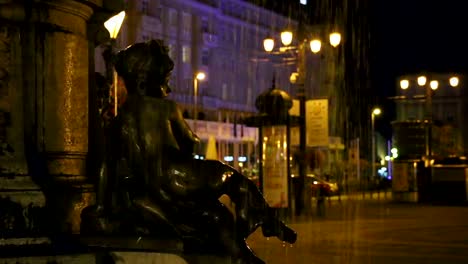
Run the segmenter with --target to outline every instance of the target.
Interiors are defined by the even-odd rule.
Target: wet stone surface
[[[396,204],[389,201],[334,201],[326,206],[324,215],[313,215],[292,220],[291,225],[298,233],[298,242],[292,246],[282,243],[276,239],[263,239],[257,232],[248,241],[255,252],[269,264],[284,263],[306,264],[323,263],[412,263],[468,263],[468,206],[440,206],[417,204]]]

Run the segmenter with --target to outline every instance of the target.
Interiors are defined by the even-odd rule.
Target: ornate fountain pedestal
[[[10,226],[4,226],[5,232],[14,233],[22,221],[30,225],[25,229],[38,229],[31,222],[42,222],[31,218],[47,215],[47,221],[54,231],[79,233],[79,226],[75,219],[81,208],[92,200],[91,185],[86,184],[86,161],[88,148],[88,42],[86,34],[87,22],[93,13],[93,9],[81,1],[40,1],[24,4],[17,1],[2,1],[0,16],[3,22],[0,31],[0,80],[0,111],[3,117],[0,123],[0,140],[5,150],[0,153],[0,180],[4,182],[2,196],[26,207],[43,208],[45,213],[37,216],[31,213],[25,213],[24,220],[16,218]],[[37,196],[28,203],[26,197]]]
[[[93,13],[93,1],[55,1],[0,1],[0,206],[0,256],[8,258],[1,261],[9,264],[8,257],[14,263],[29,263],[27,258],[54,246],[49,235],[54,232],[65,233],[79,233],[79,212],[93,200],[92,185],[86,182],[86,161],[88,149],[88,57],[87,22]],[[37,262],[49,260],[54,257],[41,257]],[[73,263],[72,256],[63,262]],[[25,256],[24,260],[18,260],[18,256]]]

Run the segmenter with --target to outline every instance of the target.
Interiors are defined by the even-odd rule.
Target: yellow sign
[[[267,202],[271,207],[278,208],[288,208],[288,168],[287,153],[286,126],[269,126],[267,127],[262,127],[263,137],[262,147],[263,153],[262,161],[263,163],[263,193]]]
[[[328,113],[328,99],[314,99],[306,101],[306,138],[307,146],[316,147],[328,147],[329,143],[329,136]]]

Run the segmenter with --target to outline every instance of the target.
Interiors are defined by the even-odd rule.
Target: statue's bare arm
[[[183,117],[182,112],[174,101],[172,108],[171,125],[172,127],[173,133],[182,152],[189,154],[193,153],[195,146],[199,144],[200,140],[197,135],[193,132]]]

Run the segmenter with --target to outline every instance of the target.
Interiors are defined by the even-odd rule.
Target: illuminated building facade
[[[121,49],[133,43],[154,39],[163,39],[170,49],[170,55],[175,63],[172,79],[173,92],[170,96],[179,103],[188,122],[205,143],[211,136],[216,137],[218,157],[226,160],[243,160],[255,151],[256,129],[239,125],[240,119],[257,111],[254,106],[256,97],[263,91],[270,87],[275,73],[276,86],[290,93],[289,74],[295,70],[294,64],[285,65],[268,57],[263,50],[263,40],[267,35],[276,34],[294,22],[287,18],[273,12],[243,1],[235,0],[229,1],[207,0],[203,1],[187,0],[139,0],[127,2],[127,16],[116,43]],[[96,70],[103,72],[105,68],[101,55],[102,50],[96,49]],[[206,74],[205,80],[198,82],[198,91],[196,96],[194,90],[194,76],[201,71]],[[198,154],[204,155],[206,146]],[[195,118],[195,108],[198,112]],[[236,167],[240,164],[232,163]],[[196,101],[198,107],[194,107]]]

